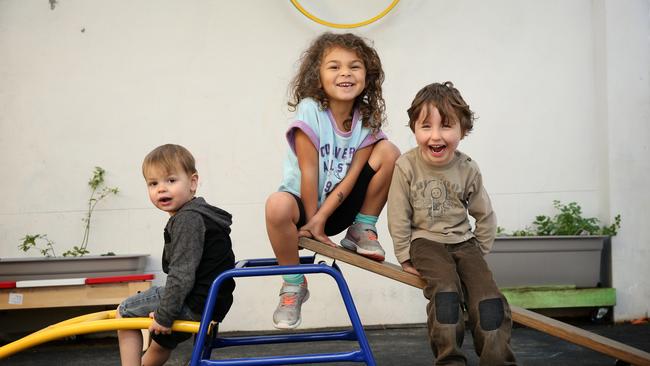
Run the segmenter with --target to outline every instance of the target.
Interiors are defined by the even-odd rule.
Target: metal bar
[[[204,365],[266,365],[347,361],[364,362],[368,365],[374,366],[375,362],[352,298],[351,294],[338,266],[330,266],[322,264],[313,264],[313,257],[301,257],[300,262],[305,264],[285,266],[278,266],[276,260],[268,258],[246,260],[244,264],[239,264],[233,269],[221,273],[214,281],[209,291],[200,326],[190,363],[191,366]],[[360,347],[360,352],[343,353],[271,357],[231,360],[207,360],[211,353],[211,349],[219,345],[219,338],[215,338],[216,344],[207,337],[209,321],[212,317],[218,290],[225,280],[237,277],[256,277],[289,274],[311,274],[314,273],[322,273],[330,275],[337,283],[353,327],[353,332]],[[262,336],[258,337],[246,337],[246,341],[256,344],[262,344],[272,339],[279,340],[280,338],[264,338],[270,336]],[[300,339],[300,334],[294,339]]]
[[[203,366],[238,365],[254,365],[258,366],[275,365],[302,364],[306,364],[332,362],[363,362],[364,358],[361,351],[356,351],[352,352],[331,353],[315,354],[310,354],[286,356],[261,357],[257,358],[243,359],[217,360],[203,360],[198,364]]]
[[[355,332],[351,330],[346,331],[330,332],[299,333],[297,334],[281,334],[277,335],[255,336],[227,337],[217,337],[213,343],[214,348],[220,348],[233,346],[266,344],[277,343],[303,342],[322,341],[331,341],[336,340],[355,341],[357,340],[357,336]]]

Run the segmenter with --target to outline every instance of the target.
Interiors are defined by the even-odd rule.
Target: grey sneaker
[[[341,240],[341,245],[345,248],[354,251],[359,254],[377,261],[384,261],[385,257],[385,252],[378,241],[377,238],[376,228],[372,225],[360,223],[355,223],[348,228],[345,238]]]
[[[280,291],[280,298],[279,303],[273,315],[273,324],[275,328],[282,329],[292,329],[298,327],[301,322],[301,305],[308,300],[309,296],[309,290],[307,290],[306,282],[302,285],[295,285],[284,283]]]

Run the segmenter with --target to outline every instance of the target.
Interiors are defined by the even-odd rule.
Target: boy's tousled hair
[[[334,47],[339,47],[356,52],[363,62],[366,70],[366,85],[363,91],[355,100],[354,107],[360,110],[363,126],[371,128],[376,133],[385,121],[385,104],[382,94],[382,84],[384,80],[384,74],[379,56],[374,48],[362,38],[351,33],[339,34],[327,32],[321,35],[312,42],[310,46],[303,54],[300,59],[300,67],[297,74],[290,84],[289,108],[292,112],[302,99],[310,97],[318,101],[321,107],[326,110],[330,105],[324,90],[320,87],[320,67],[322,59],[326,52]],[[343,124],[349,128],[350,120]]]
[[[452,82],[447,81],[443,83],[432,83],[422,88],[416,95],[410,107],[407,111],[409,118],[409,127],[413,132],[415,128],[415,123],[418,119],[423,108],[431,104],[437,108],[442,118],[443,123],[447,122],[450,118],[460,123],[462,135],[465,136],[472,131],[475,118],[474,113],[462,97],[458,89],[455,88]]]
[[[173,172],[180,168],[189,176],[197,173],[195,165],[195,160],[191,153],[187,149],[182,146],[174,144],[165,144],[156,148],[146,155],[142,164],[142,172],[144,176],[148,168],[149,169],[155,167],[163,169],[168,173]]]

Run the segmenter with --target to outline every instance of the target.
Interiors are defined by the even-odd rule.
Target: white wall
[[[624,220],[625,229],[612,239],[613,247],[613,280],[618,302],[614,312],[618,319],[634,316],[648,316],[650,292],[650,268],[647,263],[650,253],[647,222],[650,199],[647,189],[650,178],[650,165],[647,160],[650,155],[650,73],[650,2],[625,1],[621,3],[605,2],[603,20],[606,36],[604,40],[606,51],[604,81],[606,85],[604,97],[599,100],[605,104],[608,136],[604,142],[608,151],[609,181],[608,193],[610,201],[610,216],[620,212]]]
[[[82,218],[88,190],[86,182],[94,165],[106,168],[108,184],[120,187],[120,195],[101,203],[93,224],[91,252],[152,253],[147,270],[159,272],[163,227],[167,217],[149,204],[140,171],[141,158],[154,147],[167,142],[184,144],[195,154],[201,178],[199,195],[234,214],[233,238],[238,259],[273,256],[264,229],[263,207],[266,196],[278,187],[286,145],[282,137],[291,113],[286,110],[286,91],[298,58],[311,39],[327,29],[301,16],[288,1],[111,1],[59,0],[54,10],[43,0],[0,0],[0,187],[5,194],[0,210],[0,257],[25,255],[15,247],[24,233],[46,233],[61,248],[77,244],[82,234]],[[417,90],[432,81],[453,80],[480,118],[473,133],[460,146],[480,163],[502,227],[512,230],[529,224],[536,214],[552,212],[552,199],[580,202],[586,214],[608,222],[617,212],[623,215],[623,227],[614,242],[614,278],[618,291],[617,319],[627,319],[647,315],[649,242],[650,230],[644,222],[648,199],[642,188],[648,184],[648,77],[648,1],[439,1],[407,0],[379,22],[353,31],[373,40],[384,64],[389,137],[404,151],[415,144],[406,124],[406,109]],[[343,268],[365,324],[423,323],[425,302],[421,292],[347,266]],[[235,307],[222,329],[267,329],[276,302],[278,279],[252,279],[239,281]],[[312,298],[304,310],[304,328],[348,324],[334,285],[326,278],[311,279]],[[312,1],[304,1],[325,18],[342,21],[361,19],[390,2],[352,2],[352,15],[340,16],[344,4],[334,1],[317,9]],[[383,214],[378,228],[385,247],[392,248]]]

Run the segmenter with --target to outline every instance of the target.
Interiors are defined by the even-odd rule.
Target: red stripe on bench
[[[0,289],[8,289],[15,288],[16,286],[16,282],[14,281],[0,281]]]
[[[111,276],[107,277],[87,278],[86,277],[85,284],[95,284],[112,283],[127,282],[149,280],[154,280],[154,274],[139,274],[137,275]]]

